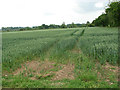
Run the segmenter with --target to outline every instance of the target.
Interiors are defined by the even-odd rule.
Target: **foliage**
[[[92,24],[95,24],[95,26],[110,26],[115,27],[120,26],[120,14],[119,16],[120,8],[120,1],[116,2],[112,2],[109,6],[108,4],[108,8],[105,10],[105,14],[100,15],[99,17],[92,22]]]
[[[66,26],[64,21],[62,25],[57,25],[53,24],[47,25],[43,24],[40,26],[26,27],[2,27],[2,30],[3,32],[8,31],[8,32],[11,31],[19,31],[32,30],[37,30],[50,29],[54,29],[67,28],[73,28],[86,27],[86,24],[74,24],[74,22],[71,23],[73,24],[67,24]],[[89,26],[94,26],[92,25],[91,25]]]
[[[61,26],[61,28],[67,28],[67,25],[66,27],[65,22],[63,22]]]
[[[72,28],[76,28],[77,27],[76,23],[75,25],[73,21],[72,24],[67,25],[67,27]]]

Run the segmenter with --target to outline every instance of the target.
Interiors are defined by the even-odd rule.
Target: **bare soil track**
[[[19,68],[14,72],[13,71],[13,75],[17,75],[22,74],[27,77],[28,76],[32,74],[32,77],[31,75],[30,79],[35,80],[43,78],[51,77],[51,80],[55,80],[70,79],[74,79],[74,65],[69,63],[66,65],[61,64],[58,66],[54,66],[57,64],[51,61],[47,61],[47,60],[45,61],[40,61],[42,62],[38,61],[35,61],[27,62],[23,65],[21,66],[23,67]],[[58,68],[58,69],[57,71],[53,71],[51,70],[55,69]],[[60,68],[61,67],[63,68]]]

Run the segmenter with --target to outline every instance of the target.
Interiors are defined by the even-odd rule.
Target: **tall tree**
[[[105,14],[100,15],[97,19],[96,19],[91,23],[94,24],[96,26],[114,26],[112,27],[120,26],[120,13],[119,15],[120,11],[120,1],[116,2],[112,2],[107,6],[109,7],[105,10]]]
[[[61,26],[61,28],[67,28],[67,25],[66,27],[65,22],[63,22]]]

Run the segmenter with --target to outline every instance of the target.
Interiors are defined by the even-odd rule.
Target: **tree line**
[[[94,20],[93,20],[92,24],[94,24],[96,26],[100,26],[107,27],[105,26],[112,27],[116,27],[120,26],[120,1],[115,1],[117,2],[110,2],[112,3],[108,4],[108,8],[105,9],[105,13],[104,13]]]
[[[50,25],[43,24],[40,26],[26,27],[2,27],[2,31],[19,31],[30,30],[34,30],[47,29],[51,29],[64,28],[75,28],[82,27],[86,27],[86,24],[74,24],[74,22],[70,23],[72,24],[68,24],[66,25],[64,21],[61,25],[50,24]]]

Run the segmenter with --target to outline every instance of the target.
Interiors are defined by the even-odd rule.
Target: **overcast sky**
[[[85,23],[88,21],[92,22],[92,21],[104,12],[104,9],[106,5],[107,5],[109,0],[0,0],[0,29],[1,27],[20,26],[38,26],[42,24],[48,24],[46,25],[53,24],[62,24],[62,22],[65,22],[67,24],[74,22],[75,23]]]

